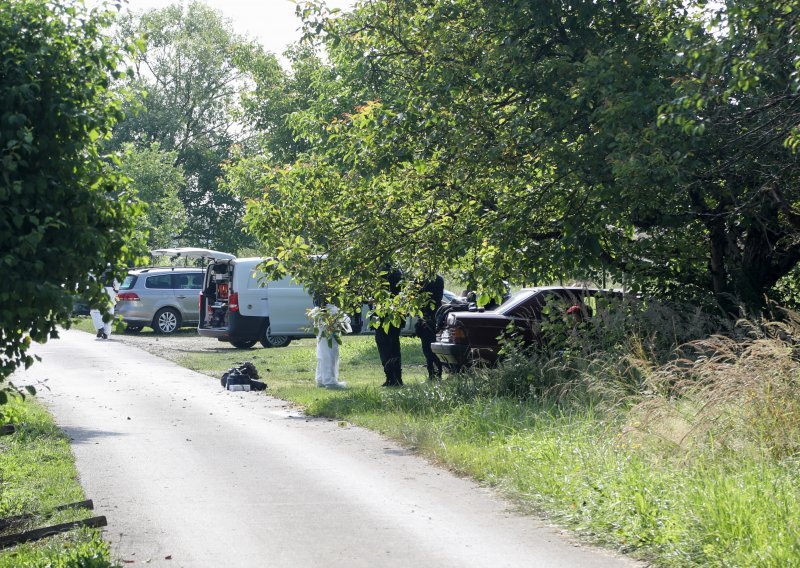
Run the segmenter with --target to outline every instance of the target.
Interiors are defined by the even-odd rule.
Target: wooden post
[[[105,516],[99,516],[82,520],[69,522],[24,532],[0,537],[0,549],[2,549],[26,542],[38,540],[80,527],[100,528],[107,525],[107,521]]]
[[[94,510],[93,502],[91,499],[83,501],[61,505],[54,508],[50,511],[42,513],[28,513],[4,518],[0,518],[0,530],[17,523],[28,520],[41,515],[46,515],[53,511],[58,511],[72,509],[85,509]]]

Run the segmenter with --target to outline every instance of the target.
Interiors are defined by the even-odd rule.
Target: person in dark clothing
[[[382,386],[391,387],[403,385],[402,378],[400,336],[400,328],[390,324],[387,329],[384,329],[384,321],[380,321],[375,334],[375,339],[379,354],[386,378]],[[400,270],[389,268],[385,277],[389,284],[389,290],[392,295],[397,295],[400,291],[400,281],[402,277]]]
[[[437,380],[442,378],[442,363],[432,351],[431,346],[436,337],[436,311],[441,307],[444,289],[444,280],[441,275],[437,275],[434,279],[428,282],[422,287],[421,291],[428,294],[430,299],[422,310],[422,315],[416,324],[415,331],[421,342],[422,350],[425,357],[428,375],[428,380]]]

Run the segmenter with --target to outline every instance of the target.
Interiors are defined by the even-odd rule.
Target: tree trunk
[[[709,269],[714,295],[721,308],[728,314],[735,317],[738,311],[735,298],[730,287],[728,271],[726,265],[728,245],[727,232],[723,221],[718,220],[706,225],[709,229],[709,242],[710,248]]]

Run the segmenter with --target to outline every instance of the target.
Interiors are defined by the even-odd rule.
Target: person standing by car
[[[434,279],[424,284],[420,291],[427,294],[427,301],[422,310],[422,315],[417,321],[415,327],[416,335],[420,338],[422,350],[425,357],[428,376],[428,380],[440,380],[442,375],[442,363],[431,349],[431,344],[436,340],[436,314],[442,303],[444,288],[444,280],[442,276],[437,274]]]
[[[400,335],[401,328],[390,323],[385,329],[384,324],[389,316],[384,316],[378,323],[375,335],[376,343],[386,379],[382,386],[387,387],[398,387],[403,385],[402,378]],[[384,278],[388,281],[390,295],[396,296],[400,291],[401,272],[397,268],[387,267]]]
[[[104,289],[109,299],[108,311],[112,314],[112,319],[107,322],[103,322],[103,316],[100,310],[91,308],[90,313],[94,326],[97,331],[96,336],[99,339],[110,339],[112,331],[112,327],[114,308],[116,301],[118,282],[109,274],[104,274],[103,278],[104,282]]]

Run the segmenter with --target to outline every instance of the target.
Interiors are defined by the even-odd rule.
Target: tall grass
[[[717,336],[685,346],[691,357],[683,357],[654,370],[651,381],[656,387],[654,393],[644,396],[632,413],[641,425],[637,430],[644,436],[659,436],[681,451],[713,451],[774,459],[791,458],[800,452],[800,362],[794,355],[795,348],[778,339],[770,338],[739,340]]]

